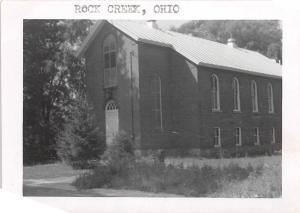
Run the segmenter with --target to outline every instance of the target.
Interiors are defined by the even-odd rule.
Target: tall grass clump
[[[133,154],[132,144],[128,137],[123,135],[117,137],[114,142],[105,152],[102,158],[103,163],[93,170],[80,176],[74,181],[73,185],[79,189],[100,188],[106,187],[120,189],[125,189],[138,190],[152,192],[160,192],[178,194],[186,196],[205,196],[220,191],[228,183],[242,181],[248,178],[251,173],[259,172],[260,168],[254,168],[250,165],[247,167],[241,167],[237,164],[231,164],[225,167],[219,167],[215,168],[211,166],[205,165],[200,168],[196,166],[185,167],[181,164],[176,166],[172,165],[167,165],[159,161],[155,161],[151,163],[143,161],[136,161]]]

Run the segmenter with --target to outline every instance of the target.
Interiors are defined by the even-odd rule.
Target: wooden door
[[[106,106],[105,111],[106,130],[106,143],[108,147],[113,141],[113,138],[118,134],[119,126],[118,108],[116,102],[114,101],[109,101]]]

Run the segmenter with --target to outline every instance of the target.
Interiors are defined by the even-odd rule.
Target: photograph
[[[23,19],[23,196],[46,197],[146,197],[249,198],[282,198],[282,66],[286,59],[282,55],[282,21],[278,19],[258,20],[101,20],[86,19]]]

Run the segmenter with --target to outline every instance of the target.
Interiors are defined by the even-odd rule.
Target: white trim
[[[235,105],[235,101],[234,101],[234,105],[233,110],[235,112],[241,112],[240,99],[240,92],[239,81],[235,76],[233,79],[233,93],[234,99],[235,100],[235,97],[237,100],[236,99],[237,103],[237,108],[234,107],[236,107]],[[236,97],[235,96],[235,90],[237,90],[236,93],[237,97]],[[235,86],[235,81],[236,83],[236,89]]]
[[[221,147],[221,132],[220,127],[214,127],[213,130],[213,135],[214,133],[213,137],[214,147]],[[215,139],[217,136],[218,144],[215,144]],[[215,135],[215,130],[217,130],[218,135]]]
[[[103,68],[103,84],[104,88],[108,88],[117,86],[117,42],[116,37],[112,34],[107,34],[102,43],[102,48]],[[111,65],[111,54],[114,53],[115,57],[115,65],[113,68]],[[105,57],[108,53],[108,59],[109,67],[106,68],[105,65],[106,62]],[[111,49],[111,43],[114,43],[114,48]],[[105,50],[105,48],[108,44],[108,50]],[[107,77],[106,73],[110,73],[109,74]]]
[[[267,91],[268,105],[268,113],[274,113],[274,101],[273,92],[273,88],[271,83],[268,83],[267,87]],[[270,89],[270,95],[269,92],[269,87]]]
[[[257,84],[255,80],[252,80],[251,83],[251,102],[252,112],[258,112],[258,101],[257,88]],[[253,92],[253,87],[252,87],[254,84],[254,90]],[[253,93],[254,91],[254,95]],[[254,100],[254,104],[253,102]]]
[[[220,111],[220,98],[219,89],[220,91],[219,84],[219,79],[217,75],[216,74],[212,74],[210,79],[212,84],[211,87],[211,99],[212,103],[210,104],[212,104],[211,108],[212,106],[212,110],[213,112],[217,111]],[[213,81],[214,77],[216,80],[216,94],[213,93],[214,85],[214,79]],[[215,104],[215,96],[212,95],[216,95],[216,101],[217,101]],[[215,106],[216,104],[216,108]]]
[[[275,144],[276,142],[276,134],[275,129],[273,126],[271,129],[272,132],[270,133],[272,133],[271,138],[272,136],[271,140],[271,144]]]
[[[255,139],[254,144],[255,145],[260,145],[260,136],[259,129],[260,128],[256,127],[254,129],[254,135],[253,135]]]
[[[238,143],[235,143],[236,146],[241,146],[242,144],[242,135],[241,128],[240,127],[236,127],[235,129],[235,140],[237,136],[238,138]],[[239,129],[239,135],[236,134],[238,132],[236,130]]]

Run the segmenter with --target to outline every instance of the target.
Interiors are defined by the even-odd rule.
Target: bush
[[[129,136],[124,133],[119,133],[113,140],[112,144],[109,145],[105,151],[101,159],[104,163],[110,167],[111,171],[115,174],[126,173],[135,160],[133,152],[133,145],[132,141]]]
[[[186,196],[206,196],[221,190],[229,182],[241,181],[247,179],[254,169],[251,167],[243,168],[235,164],[233,164],[223,168],[215,168],[206,165],[200,168],[194,166],[185,168],[181,165],[177,166],[169,165],[167,166],[163,163],[156,161],[152,165],[145,162],[126,161],[126,163],[122,163],[117,165],[125,165],[122,170],[120,167],[117,173],[115,167],[111,167],[112,164],[107,164],[105,168],[95,169],[93,173],[89,173],[78,178],[75,185],[79,189],[83,189],[105,187],[128,189],[147,191],[156,193],[161,192],[179,194]]]
[[[113,175],[111,170],[108,166],[104,165],[99,165],[90,172],[85,173],[80,175],[72,184],[74,186],[78,189],[80,190],[82,189],[86,189],[95,188],[104,187],[108,186],[111,180]]]
[[[71,115],[67,122],[64,126],[62,131],[59,134],[57,138],[57,153],[60,159],[64,162],[71,166],[75,169],[81,169],[90,168],[94,166],[93,162],[99,160],[105,149],[105,141],[103,136],[100,132],[98,127],[95,121],[95,116],[92,109],[84,100],[80,100],[77,106],[72,109]]]

